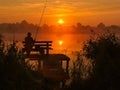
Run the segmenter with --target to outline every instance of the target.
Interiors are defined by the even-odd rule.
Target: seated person
[[[31,38],[31,33],[29,31],[27,34],[27,37],[25,37],[25,50],[28,56],[29,55],[30,55],[31,50],[34,44],[34,41],[32,37]]]

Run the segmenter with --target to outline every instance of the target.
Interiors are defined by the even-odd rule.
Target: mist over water
[[[70,33],[66,34],[68,33],[63,34],[62,32],[62,34],[54,33],[50,32],[52,33],[40,33],[40,31],[37,35],[36,41],[53,41],[52,46],[53,50],[50,51],[50,53],[64,54],[70,57],[71,61],[70,59],[70,65],[72,65],[72,62],[75,61],[77,56],[76,57],[77,53],[75,52],[79,52],[82,48],[84,42],[85,42],[92,37],[94,37],[98,34],[95,35],[94,33],[94,35],[86,33],[82,33],[76,34],[78,33],[74,34]],[[16,41],[18,41],[17,45],[19,48],[23,48],[22,40],[23,42],[24,40],[24,39],[26,36],[27,32],[25,33],[2,33],[3,37],[3,40],[8,44],[13,42],[13,40]],[[35,37],[35,32],[32,32],[32,36],[34,40]],[[59,44],[59,41],[62,41],[62,45]],[[120,35],[118,32],[117,36],[119,36]]]
[[[38,33],[36,40],[39,41],[53,41],[52,46],[53,50],[50,51],[50,53],[56,53],[65,54],[69,56],[71,60],[71,64],[76,58],[76,52],[80,51],[82,48],[83,42],[85,42],[88,38],[89,40],[90,35],[88,34],[66,34],[60,35],[56,34],[52,33],[54,34],[41,34],[39,35]],[[23,46],[22,41],[24,41],[25,36],[26,38],[26,33],[17,33],[13,34],[9,33],[5,33],[3,34],[3,38],[8,44],[8,42],[11,43],[14,41],[12,40],[18,41],[17,46],[20,48],[24,47]],[[61,46],[59,43],[60,39],[63,43]],[[35,36],[34,32],[32,35],[33,39]]]
[[[83,42],[84,42],[91,37],[90,36],[89,34],[65,34],[61,35],[53,34],[41,34],[39,35],[38,33],[36,40],[37,41],[53,41],[52,46],[54,51],[55,50],[62,50],[67,49],[69,52],[69,50],[72,51],[79,51],[82,47]],[[26,33],[19,33],[13,34],[9,33],[5,33],[1,35],[3,35],[3,40],[6,41],[12,42],[13,40],[16,41],[20,42],[24,41],[25,36],[26,38]],[[60,40],[64,42],[63,43],[61,46],[59,43]],[[33,33],[32,36],[34,40],[35,35]]]

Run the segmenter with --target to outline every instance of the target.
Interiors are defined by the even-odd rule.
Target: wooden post
[[[47,49],[46,53],[48,56],[49,52],[49,43],[47,41],[47,47],[46,51]]]
[[[41,62],[42,61],[38,60],[38,70],[41,70]]]
[[[66,63],[66,72],[68,75],[69,71],[68,69],[69,65],[69,60],[67,60]]]

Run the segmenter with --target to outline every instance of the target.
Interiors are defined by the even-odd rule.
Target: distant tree
[[[48,30],[49,28],[50,27],[46,24],[43,24],[42,29],[44,30]]]
[[[82,26],[82,24],[78,22],[77,25],[77,30],[81,30]]]
[[[20,22],[22,23],[20,24],[24,25],[27,25],[29,23],[25,20],[24,20]]]
[[[108,26],[108,29],[112,31],[113,32],[119,33],[120,30],[120,26],[116,25],[110,25],[112,26]]]
[[[103,29],[106,27],[104,23],[99,23],[97,26],[98,28]]]

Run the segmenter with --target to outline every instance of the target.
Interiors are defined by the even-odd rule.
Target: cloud
[[[30,4],[39,3],[44,3],[46,1],[42,0],[0,0],[0,6],[20,6],[26,3],[30,3],[28,4],[32,3]]]
[[[48,17],[63,17],[61,16],[71,17],[71,16],[76,18],[81,17],[85,17],[89,18],[91,16],[97,16],[104,15],[106,17],[108,15],[112,15],[113,17],[118,14],[120,17],[120,0],[102,0],[47,0],[47,6],[45,10],[45,16]],[[0,0],[0,18],[2,14],[3,18],[5,14],[9,16],[11,16],[14,12],[14,15],[19,16],[19,17],[31,15],[32,17],[35,16],[40,16],[44,6],[45,2],[45,0]]]
[[[9,0],[9,4],[7,1],[7,4],[3,5],[3,4],[0,6],[0,13],[6,13],[10,14],[15,13],[28,13],[32,12],[30,13],[37,12],[41,11],[41,10],[43,7],[44,3],[40,3],[31,1],[32,2],[28,1],[30,2],[22,2],[25,0],[18,0],[11,4],[10,1],[12,2],[14,0]],[[5,2],[1,1],[0,2],[3,2],[4,3]],[[6,1],[8,0],[4,0]]]

